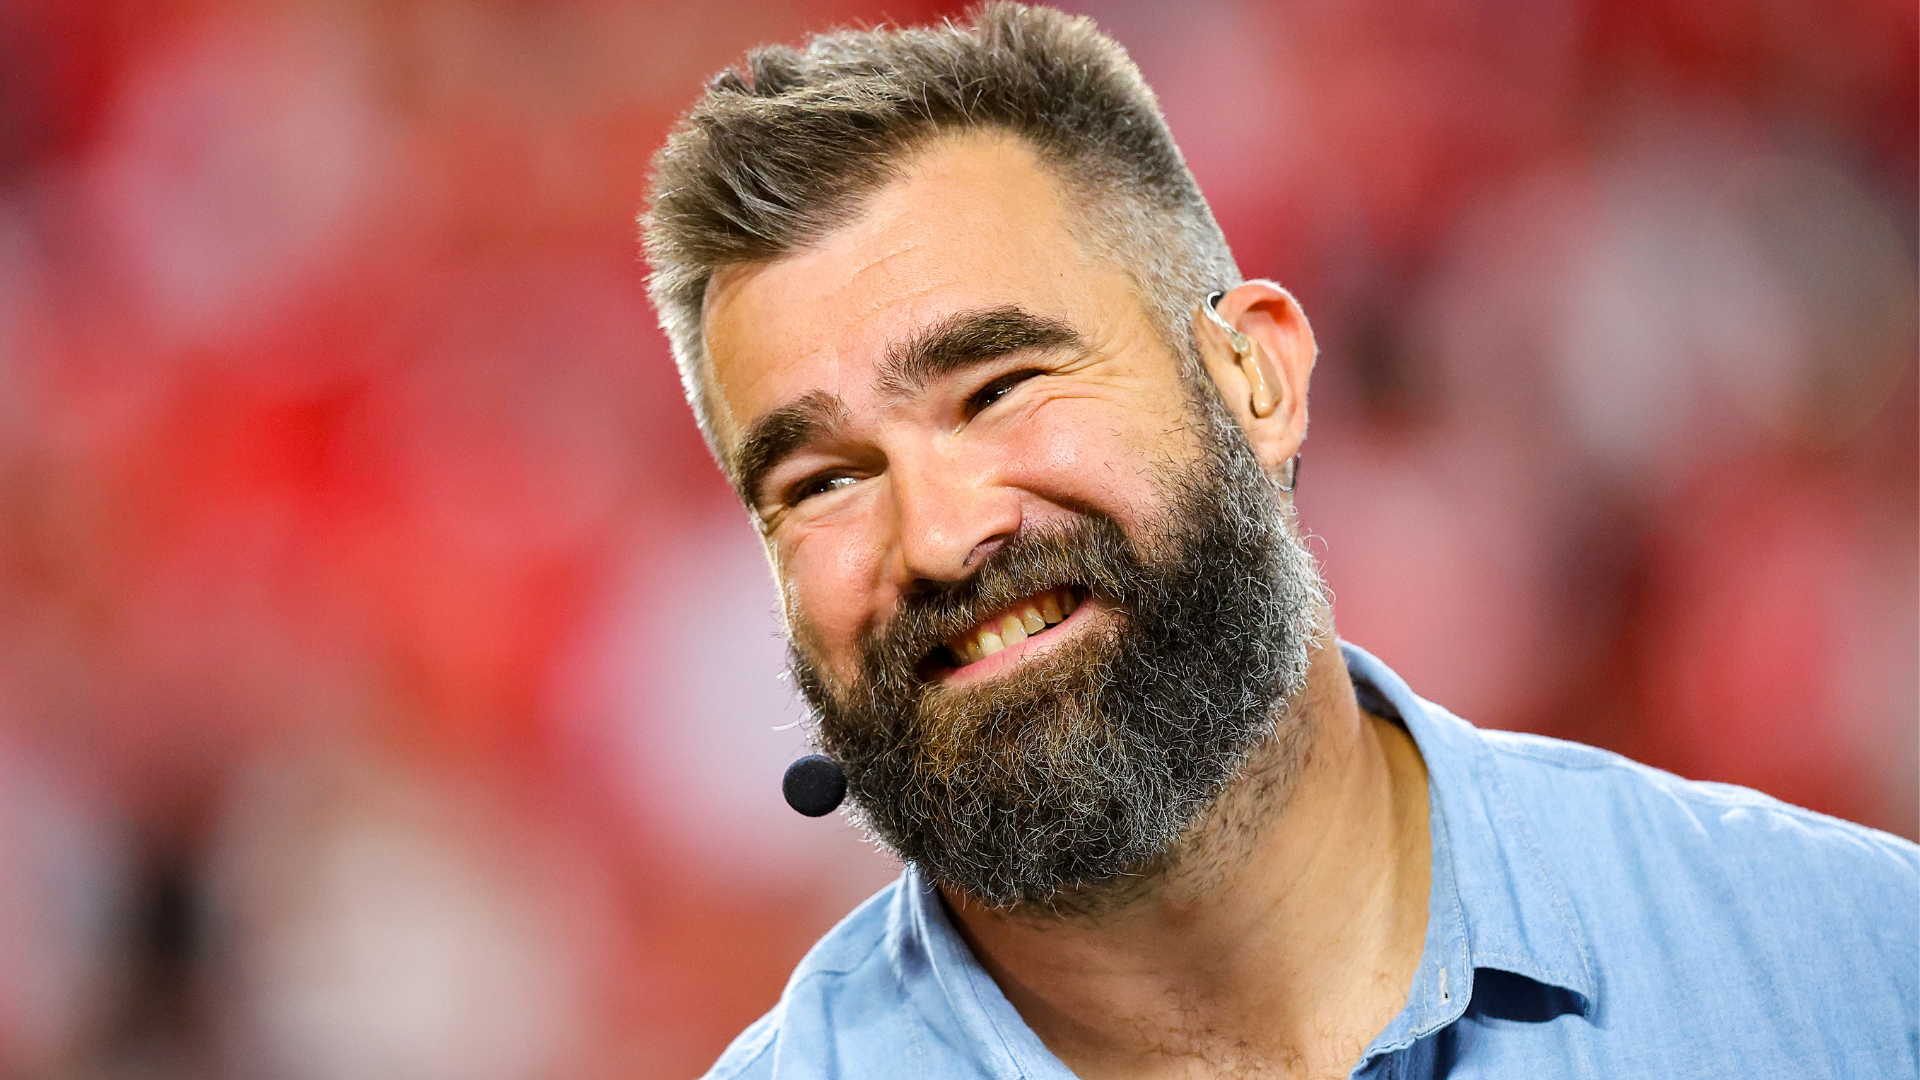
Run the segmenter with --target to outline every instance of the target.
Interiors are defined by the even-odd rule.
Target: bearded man
[[[702,430],[759,527],[781,592],[796,682],[814,710],[818,745],[843,768],[855,820],[906,862],[903,875],[838,925],[802,962],[776,1008],[735,1041],[714,1077],[1737,1076],[1915,1075],[1920,993],[1920,852],[1904,841],[1725,786],[1694,784],[1579,745],[1477,730],[1414,694],[1380,662],[1334,638],[1329,599],[1292,514],[1316,343],[1298,303],[1274,283],[1243,280],[1138,71],[1091,23],[1046,10],[993,4],[963,25],[822,35],[802,50],[765,48],[717,79],[660,153],[645,231],[654,297]]]

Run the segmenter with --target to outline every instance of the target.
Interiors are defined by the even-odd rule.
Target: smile
[[[945,641],[945,649],[955,667],[963,668],[1044,633],[1066,620],[1082,602],[1074,587],[1062,585],[1027,597],[982,620],[972,628]]]

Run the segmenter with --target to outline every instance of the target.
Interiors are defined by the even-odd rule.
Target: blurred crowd
[[[692,1076],[768,1005],[810,941],[896,869],[839,820],[802,821],[779,801],[779,771],[803,747],[759,544],[698,440],[644,294],[634,226],[649,157],[705,79],[753,45],[839,24],[924,21],[958,11],[931,1],[745,0],[721,5],[635,0],[0,0],[0,1077],[453,1080]],[[1322,343],[1298,502],[1336,594],[1337,629],[1470,720],[1593,742],[1693,777],[1730,781],[1910,837],[1920,830],[1920,428],[1916,406],[1916,9],[1900,0],[1283,0],[1181,4],[1080,2],[1141,64],[1248,274],[1277,278],[1299,294]]]

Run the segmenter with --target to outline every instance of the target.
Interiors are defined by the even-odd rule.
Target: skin
[[[837,397],[839,423],[778,464],[752,500],[798,646],[842,684],[854,676],[860,637],[885,623],[904,594],[966,579],[995,548],[1021,532],[1097,508],[1132,531],[1161,510],[1160,478],[1199,452],[1186,415],[1176,359],[1151,326],[1124,272],[1081,247],[1068,231],[1071,208],[1047,171],[1018,139],[976,134],[942,140],[909,161],[854,222],[775,263],[724,268],[709,287],[705,322],[723,451],[731,454],[759,417],[811,394]],[[1276,795],[1272,762],[1257,760],[1198,824],[1167,870],[1127,905],[1093,920],[990,910],[951,890],[942,890],[957,927],[1022,1017],[1057,1056],[1082,1077],[1341,1076],[1404,1004],[1424,941],[1430,858],[1425,767],[1405,731],[1360,710],[1332,633],[1314,645],[1308,686],[1290,708],[1308,732],[1308,752],[1288,798]],[[1257,280],[1230,290],[1218,308],[1252,342],[1276,401],[1255,414],[1252,383],[1220,329],[1194,311],[1206,367],[1266,468],[1278,471],[1298,451],[1307,427],[1306,393],[1315,353],[1311,330],[1291,295]],[[958,313],[1015,306],[1074,327],[1080,346],[1004,356],[948,373],[904,395],[875,385],[889,348]],[[983,688],[1019,663],[1117,616],[1096,596],[1068,623],[947,678]]]

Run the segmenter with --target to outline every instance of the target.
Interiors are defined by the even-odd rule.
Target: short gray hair
[[[1189,326],[1190,311],[1210,290],[1229,288],[1241,279],[1230,251],[1158,109],[1157,99],[1123,49],[1086,18],[1013,3],[990,3],[972,10],[966,22],[919,28],[842,31],[814,36],[802,50],[772,45],[751,51],[743,68],[721,72],[655,157],[650,206],[642,220],[651,294],[701,431],[724,467],[728,464],[715,429],[702,328],[703,305],[709,280],[723,266],[769,262],[816,241],[856,217],[868,196],[897,176],[902,160],[941,136],[970,131],[1000,131],[1021,137],[1061,179],[1080,212],[1069,227],[1090,248],[1115,261],[1131,276],[1150,319],[1191,378],[1201,370]]]

